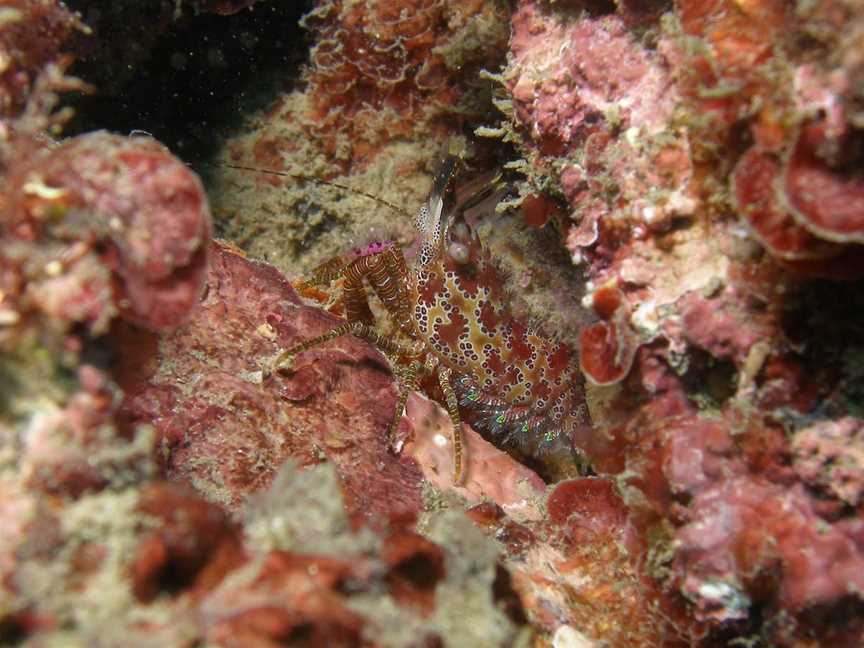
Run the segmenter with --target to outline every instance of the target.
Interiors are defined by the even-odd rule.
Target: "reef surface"
[[[273,0],[112,3],[7,0],[0,13],[0,645],[197,646],[772,646],[864,646],[864,13],[854,0],[779,1],[320,0],[290,9]],[[453,485],[452,424],[438,392],[427,385],[410,395],[392,447],[387,437],[404,375],[394,359],[360,337],[343,336],[298,354],[288,371],[271,371],[279,352],[336,328],[347,311],[336,286],[300,281],[333,257],[377,241],[394,241],[415,264],[417,235],[411,220],[430,189],[443,149],[460,149],[466,169],[455,187],[502,169],[498,190],[464,215],[501,275],[488,275],[519,321],[566,347],[586,384],[586,421],[553,450],[542,439],[505,439],[481,416],[465,410],[465,480]],[[226,93],[226,68],[242,101],[196,107],[209,121],[166,127],[190,73],[199,80],[186,99]],[[371,300],[380,334],[392,336],[383,302]],[[299,19],[306,41],[273,32]],[[279,60],[242,58],[285,48]],[[143,78],[165,90],[138,95]],[[193,35],[206,57],[184,50]]]

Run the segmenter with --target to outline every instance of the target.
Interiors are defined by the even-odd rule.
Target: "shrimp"
[[[562,439],[566,444],[587,421],[583,377],[571,349],[518,320],[512,314],[501,277],[480,240],[463,217],[466,209],[491,191],[494,181],[468,201],[458,200],[452,185],[459,159],[450,155],[443,163],[427,199],[414,219],[421,249],[413,264],[407,263],[401,248],[389,241],[371,243],[316,267],[305,286],[323,286],[341,278],[345,322],[331,331],[278,353],[268,371],[290,371],[295,356],[343,335],[354,335],[372,343],[387,357],[401,385],[396,410],[387,432],[390,447],[395,449],[395,435],[409,394],[423,384],[437,385],[439,394],[427,394],[443,403],[452,421],[453,483],[462,483],[465,477],[461,411],[465,411],[476,428],[504,444],[525,442],[528,438],[541,447]],[[377,330],[364,283],[372,289],[398,329],[399,336],[385,336]]]

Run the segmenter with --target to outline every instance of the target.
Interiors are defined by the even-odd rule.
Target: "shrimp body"
[[[464,480],[460,408],[472,413],[472,425],[503,442],[541,450],[555,446],[568,448],[586,419],[582,374],[566,346],[545,337],[512,316],[503,283],[484,247],[463,218],[464,207],[449,187],[457,159],[447,158],[430,194],[415,220],[421,250],[413,264],[407,264],[400,248],[390,242],[365,246],[321,265],[313,272],[312,285],[323,285],[340,278],[346,322],[328,333],[281,352],[273,361],[272,370],[289,370],[293,356],[343,335],[352,334],[374,343],[390,359],[401,386],[396,415],[387,432],[395,448],[395,432],[409,393],[419,387],[423,378],[434,377],[453,424],[454,483]],[[367,287],[373,290],[399,329],[399,336],[382,335],[375,327],[375,319],[367,301]]]
[[[519,322],[512,314],[501,278],[477,236],[462,219],[458,207],[449,203],[440,177],[417,221],[417,229],[421,236],[421,252],[413,272],[414,288],[413,322],[417,334],[437,360],[452,371],[454,388],[462,406],[477,413],[474,423],[484,431],[519,443],[525,435],[536,438],[541,433],[547,441],[559,436],[567,436],[585,422],[586,413],[582,375],[567,346],[549,339],[536,330]]]

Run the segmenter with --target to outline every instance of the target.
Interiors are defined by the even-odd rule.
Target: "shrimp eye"
[[[450,238],[454,240],[468,240],[470,236],[470,232],[467,225],[463,222],[456,222],[450,229]]]
[[[455,262],[459,264],[465,264],[469,261],[470,255],[469,249],[465,244],[457,242],[452,242],[448,245],[447,252],[450,258]]]

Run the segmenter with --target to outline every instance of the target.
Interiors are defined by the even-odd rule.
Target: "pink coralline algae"
[[[515,58],[509,84],[518,123],[526,128],[531,141],[545,153],[559,154],[580,147],[590,135],[606,132],[613,118],[631,126],[650,130],[661,124],[674,104],[675,95],[670,90],[670,81],[655,55],[639,47],[627,30],[622,19],[615,15],[580,20],[570,25],[561,22],[541,3],[522,2],[512,20],[511,52]]]
[[[778,201],[776,194],[776,183],[779,179],[781,166],[780,160],[772,154],[754,148],[748,151],[739,161],[733,176],[736,204],[737,208],[752,227],[759,240],[775,255],[783,259],[824,258],[840,254],[839,246],[818,239],[793,219]]]
[[[628,461],[631,485],[638,484],[647,501],[634,500],[631,510],[641,518],[646,504],[667,516],[674,526],[674,553],[670,565],[656,568],[671,570],[671,580],[692,607],[695,620],[713,626],[747,622],[755,607],[773,611],[783,608],[794,614],[808,607],[827,605],[857,594],[862,584],[859,575],[864,559],[860,543],[860,524],[854,518],[832,513],[799,482],[789,468],[772,462],[772,430],[754,425],[744,432],[744,439],[736,442],[727,430],[731,422],[684,415],[653,426],[645,438],[642,454],[633,453]],[[850,627],[850,638],[860,631]],[[662,477],[651,473],[660,468]]]
[[[731,181],[737,213],[766,247],[786,267],[802,275],[846,279],[861,276],[860,255],[862,207],[858,134],[850,119],[855,101],[850,76],[855,74],[854,67],[832,69],[806,62],[807,48],[789,39],[797,34],[819,32],[818,22],[830,14],[835,21],[844,11],[816,4],[797,23],[782,2],[755,3],[742,10],[720,11],[727,3],[687,3],[682,6],[681,27],[688,35],[704,38],[704,50],[669,44],[668,51],[673,61],[683,55],[691,67],[679,86],[712,125],[700,126],[701,140],[722,148],[740,116],[748,113],[748,130],[754,145],[740,157]],[[770,45],[774,38],[789,54],[785,59]]]
[[[790,210],[796,219],[823,239],[849,243],[864,243],[864,181],[857,156],[860,146],[853,134],[831,140],[824,125],[816,123],[805,125],[790,152],[783,179]]]
[[[560,527],[568,541],[573,543],[588,542],[600,537],[616,534],[622,531],[627,523],[627,510],[610,481],[593,478],[582,478],[562,482],[550,491],[546,500],[546,506],[551,524]]]
[[[522,1],[514,14],[511,43],[512,63],[504,75],[513,105],[513,127],[520,135],[528,155],[538,157],[538,169],[550,162],[557,171],[561,191],[572,209],[566,242],[575,263],[585,264],[587,273],[601,283],[612,278],[606,271],[621,247],[634,238],[643,238],[648,232],[668,230],[675,222],[691,218],[697,204],[692,193],[693,163],[683,133],[666,129],[680,98],[662,49],[644,46],[627,27],[634,18],[623,6],[620,14],[595,15],[591,11],[562,21],[553,5]]]
[[[525,520],[517,525],[505,516],[487,515],[484,523],[507,547],[508,566],[513,572],[513,587],[522,599],[526,614],[533,625],[546,633],[561,645],[591,645],[590,641],[600,639],[615,645],[659,646],[676,633],[674,627],[652,608],[658,604],[659,594],[648,580],[640,576],[636,558],[641,548],[628,517],[628,509],[611,480],[600,478],[580,478],[560,482],[547,490],[545,501],[546,515],[539,519]],[[479,510],[472,515],[480,521]]]
[[[452,486],[452,453],[447,442],[452,436],[452,423],[449,418],[435,403],[415,394],[407,402],[405,416],[412,429],[402,452],[415,459],[423,472],[423,477],[438,488],[454,490],[471,503],[487,500],[494,502],[505,510],[530,510],[534,506],[526,499],[526,495],[540,496],[546,487],[543,480],[531,469],[516,462],[506,453],[494,446],[469,427],[464,425],[464,437],[467,461],[465,483],[459,487]]]
[[[681,512],[684,522],[677,535],[682,548],[678,554],[676,567],[682,579],[682,592],[696,603],[701,615],[722,618],[745,618],[755,598],[777,591],[778,603],[792,610],[828,603],[859,592],[864,582],[860,576],[864,558],[852,528],[844,521],[834,523],[820,516],[818,501],[807,494],[802,487],[768,481],[755,475],[749,475],[731,439],[720,428],[708,423],[683,422],[685,433],[677,437],[674,442],[688,445],[687,449],[671,447],[665,470],[675,493],[687,493],[692,499]]]
[[[763,585],[758,580],[781,569],[781,576],[769,576],[768,593],[777,588],[777,601],[792,611],[833,602],[856,594],[864,584],[861,573],[864,562],[853,536],[819,519],[811,502],[800,492],[743,478],[730,480],[720,486],[699,493],[694,499],[678,538],[682,546],[675,566],[680,572],[682,593],[697,607],[697,618],[712,618],[723,621],[748,618],[752,606],[762,603],[754,593],[761,593]],[[758,531],[759,527],[773,529],[770,534]]]
[[[23,438],[22,467],[28,486],[42,492],[64,497],[77,498],[86,493],[98,493],[110,485],[109,470],[128,470],[132,473],[136,472],[134,462],[141,459],[141,451],[132,451],[126,459],[118,457],[102,460],[97,456],[107,443],[100,437],[103,430],[112,430],[115,424],[116,406],[116,392],[107,376],[94,367],[83,364],[77,370],[78,390],[68,396],[62,407],[50,408],[32,422]]]
[[[825,124],[813,123],[805,126],[783,161],[776,154],[753,147],[741,157],[732,178],[737,209],[763,245],[789,268],[805,274],[841,278],[854,278],[862,272],[861,256],[864,227],[864,195],[859,174],[844,161],[836,168],[819,154],[830,157],[832,148],[850,144],[831,142],[827,137]]]
[[[688,293],[680,299],[679,305],[685,337],[692,344],[707,351],[717,360],[729,360],[742,366],[753,347],[775,333],[772,317],[761,317],[740,307],[739,295],[731,292],[708,300],[696,293]]]

